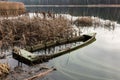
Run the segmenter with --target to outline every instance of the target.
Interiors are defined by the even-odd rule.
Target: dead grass
[[[0,48],[3,49],[8,49],[10,47],[17,46],[22,47],[34,45],[39,43],[43,44],[47,42],[48,41],[54,41],[62,38],[66,39],[71,37],[75,34],[73,34],[74,29],[70,26],[72,26],[69,20],[64,18],[65,17],[60,17],[47,19],[41,18],[37,16],[37,17],[30,18],[30,16],[22,16],[22,17],[15,19],[4,19],[0,20]]]
[[[75,24],[78,26],[82,26],[80,27],[85,26],[83,27],[88,26],[92,26],[92,23],[93,19],[92,21],[91,17],[81,17],[83,18],[78,18],[78,19],[74,21],[74,25]]]
[[[0,1],[0,16],[5,16],[3,17],[11,16],[15,16],[20,15],[24,13],[25,13],[26,10],[24,4],[20,2],[10,2],[4,1]]]
[[[0,63],[0,77],[4,76],[8,74],[10,69],[9,65],[4,63]]]

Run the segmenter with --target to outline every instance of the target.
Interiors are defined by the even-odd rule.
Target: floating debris
[[[0,77],[2,77],[8,74],[9,74],[10,68],[8,64],[4,63],[0,63]]]
[[[34,79],[43,77],[49,73],[57,69],[55,68],[52,68],[48,69],[48,70],[41,73],[35,75],[29,78],[23,80],[34,80]]]

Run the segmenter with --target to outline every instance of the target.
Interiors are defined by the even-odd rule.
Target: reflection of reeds
[[[81,34],[81,27],[88,27],[92,26],[93,22],[92,18],[90,17],[83,17],[76,19],[73,23],[78,27],[78,31],[79,35]]]
[[[66,39],[71,38],[73,35],[73,30],[74,30],[71,26],[71,24],[69,20],[64,18],[65,17],[59,17],[52,19],[54,18],[46,19],[38,17],[35,17],[31,18],[28,16],[22,16],[22,17],[15,19],[4,19],[0,20],[0,39],[1,45],[0,43],[1,48],[5,48],[6,49],[11,46],[23,46],[23,47],[28,45],[29,46],[34,45],[40,43],[44,44],[48,41],[55,41],[61,39],[61,38]]]
[[[109,30],[114,30],[115,28],[115,24],[116,22],[108,20],[103,20],[99,18],[97,18],[97,17],[93,19],[93,24],[94,28],[98,27],[102,27]]]
[[[15,16],[25,13],[25,7],[23,3],[19,2],[10,2],[4,1],[0,1],[0,16]]]

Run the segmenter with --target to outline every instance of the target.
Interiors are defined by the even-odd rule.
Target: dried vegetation
[[[76,26],[82,26],[80,27],[85,26],[92,26],[93,22],[92,18],[90,17],[80,17],[82,18],[78,18],[78,19],[74,21],[74,24],[76,24]]]
[[[24,4],[20,2],[12,2],[4,1],[0,1],[0,16],[4,17],[13,16],[21,15],[21,14],[25,13],[26,10]]]
[[[4,63],[0,63],[0,77],[2,77],[9,73],[10,69],[9,65]]]
[[[74,35],[73,33],[74,29],[73,29],[71,24],[69,20],[65,18],[60,16],[61,17],[52,18],[54,17],[47,19],[45,17],[41,18],[40,16],[35,16],[31,18],[30,17],[29,15],[27,15],[14,19],[4,19],[0,20],[0,48],[4,49],[8,49],[9,47],[16,46],[20,46],[22,47],[34,45],[39,43],[43,44],[47,42],[48,41],[53,41],[63,38],[63,39],[67,39],[73,36]]]

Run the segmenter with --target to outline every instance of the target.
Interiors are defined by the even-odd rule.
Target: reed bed
[[[74,21],[73,22],[78,28],[79,35],[81,33],[81,29],[85,28],[86,29],[92,27],[96,28],[99,27],[106,28],[104,29],[110,30],[114,30],[115,28],[116,22],[115,21],[105,20],[101,19],[97,17],[94,17],[85,16],[81,17],[78,18]]]
[[[26,10],[24,4],[21,2],[12,2],[4,1],[0,1],[0,16],[4,17],[13,16],[17,16],[25,13]]]
[[[74,22],[74,24],[77,26],[82,26],[80,27],[84,26],[82,27],[88,26],[92,26],[93,25],[93,21],[91,17],[83,17],[76,19]]]
[[[72,26],[71,22],[67,19],[63,17],[60,16],[60,17],[45,19],[47,18],[42,18],[38,16],[35,16],[31,18],[29,15],[25,15],[23,16],[18,18],[12,19],[1,19],[0,22],[0,48],[3,49],[7,49],[14,46],[24,47],[26,46],[30,46],[38,44],[44,44],[49,41],[55,41],[59,39],[68,39],[74,36],[74,28]]]

